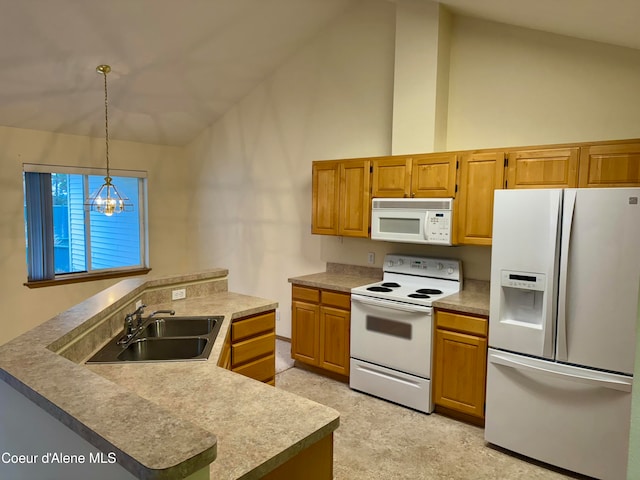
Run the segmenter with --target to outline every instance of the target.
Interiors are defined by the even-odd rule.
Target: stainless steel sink
[[[120,332],[106,345],[87,361],[87,363],[157,362],[170,361],[205,360],[209,357],[224,316],[172,316],[147,318],[142,324],[133,337],[124,343],[117,343],[123,337],[124,331]]]
[[[182,359],[182,360],[199,358],[203,353],[209,341],[207,338],[199,337],[192,337],[190,338],[142,338],[134,341],[130,344],[118,355],[118,359],[124,361],[157,361]]]
[[[154,317],[152,321],[145,326],[139,337],[185,337],[209,335],[216,326],[216,319],[212,317],[185,317],[181,318],[169,317],[166,318]]]

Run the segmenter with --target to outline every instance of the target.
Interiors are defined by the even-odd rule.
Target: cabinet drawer
[[[347,310],[350,310],[350,294],[341,293],[337,292],[322,290],[321,293],[321,303],[324,305],[328,305],[340,308]]]
[[[275,315],[272,311],[267,313],[258,315],[244,319],[234,321],[232,324],[232,340],[233,342],[268,332],[273,332],[275,327]]]
[[[274,354],[275,350],[275,333],[271,333],[269,334],[243,341],[232,345],[232,364],[234,369],[239,365],[266,355]]]
[[[446,329],[459,331],[477,335],[486,336],[488,328],[488,322],[486,318],[482,317],[472,316],[444,311],[437,311],[436,318],[436,323],[437,327]]]
[[[315,288],[305,287],[297,285],[292,285],[292,298],[294,299],[301,300],[318,303],[320,299],[320,294],[319,290]]]
[[[272,354],[268,356],[251,362],[233,369],[234,372],[241,374],[259,381],[264,381],[272,379],[275,374],[275,355]]]

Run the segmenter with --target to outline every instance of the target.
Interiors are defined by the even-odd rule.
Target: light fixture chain
[[[105,111],[105,137],[106,155],[107,173],[107,177],[111,176],[110,175],[109,154],[109,141],[108,118],[108,104],[107,81],[107,72],[103,70],[104,82],[104,89],[105,95],[104,99]]]

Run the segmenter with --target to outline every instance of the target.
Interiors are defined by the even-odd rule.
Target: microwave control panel
[[[427,211],[425,226],[425,237],[429,243],[445,245],[451,245],[452,223],[452,210],[445,210],[439,211],[437,210]]]

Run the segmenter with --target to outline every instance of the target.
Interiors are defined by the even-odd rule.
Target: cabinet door
[[[478,417],[484,417],[486,370],[487,342],[485,338],[440,329],[436,329],[436,353],[434,381],[434,403],[464,413]]]
[[[299,301],[292,301],[292,341],[291,350],[292,358],[316,366],[319,364],[319,352],[320,328],[319,306]]]
[[[344,375],[349,375],[350,333],[350,312],[334,308],[322,306],[320,310],[320,348],[319,367]]]
[[[581,148],[579,180],[579,187],[583,188],[590,187],[635,187],[640,186],[640,143],[633,144],[597,145]]]
[[[432,154],[421,156],[414,156],[411,169],[411,197],[454,197],[455,195],[457,154]]]
[[[327,161],[313,162],[312,169],[312,233],[317,234],[338,235],[338,213],[340,180],[339,171],[339,162]]]
[[[463,156],[460,169],[460,185],[458,195],[456,199],[457,225],[458,231],[456,236],[459,244],[491,245],[492,231],[494,190],[503,188],[504,170],[504,152],[487,152],[485,153],[471,153]]]
[[[411,158],[397,157],[391,157],[372,160],[372,197],[390,198],[401,197],[408,197],[411,192]]]
[[[579,147],[567,148],[519,151],[508,153],[507,180],[507,188],[575,188],[578,184],[578,169]]]
[[[371,160],[366,160],[352,160],[340,162],[340,202],[338,226],[338,235],[356,237],[369,237],[371,198],[371,174],[370,170]]]

